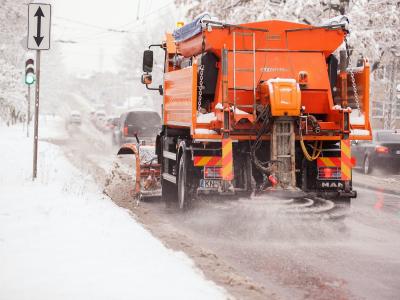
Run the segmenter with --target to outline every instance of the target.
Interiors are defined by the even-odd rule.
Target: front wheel
[[[187,176],[190,176],[189,171],[188,173],[190,160],[187,157],[187,155],[185,151],[184,151],[181,156],[179,161],[178,182],[177,181],[178,189],[178,206],[180,210],[184,210],[190,207],[192,200],[192,195],[193,197],[191,182],[193,181]]]

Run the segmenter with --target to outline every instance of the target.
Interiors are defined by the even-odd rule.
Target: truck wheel
[[[367,155],[364,160],[363,165],[363,170],[364,174],[370,174],[372,170],[371,160],[370,159],[368,155]]]
[[[192,198],[191,187],[190,182],[192,181],[187,177],[191,175],[188,174],[189,165],[190,161],[187,158],[186,151],[184,151],[181,156],[179,161],[178,182],[177,181],[178,189],[178,206],[180,210],[184,210],[190,207],[191,202]]]

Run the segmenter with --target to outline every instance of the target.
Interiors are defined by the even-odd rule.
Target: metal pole
[[[27,137],[29,137],[29,133],[30,117],[30,109],[31,93],[31,89],[29,84],[28,87],[27,101],[28,101],[27,107],[28,105],[27,110]]]
[[[395,56],[395,60],[393,64],[394,71],[393,74],[391,90],[391,112],[390,129],[396,129],[396,119],[399,117],[397,109],[397,97],[396,88],[397,84],[396,77],[397,72],[399,63],[399,57]]]
[[[33,179],[34,181],[37,177],[37,168],[38,146],[38,132],[39,110],[39,102],[40,80],[40,50],[36,50],[36,76],[35,97],[35,108],[34,133],[33,166]]]
[[[395,62],[393,62],[391,66],[391,70],[389,82],[389,88],[388,107],[388,113],[386,119],[385,117],[384,129],[392,129],[394,118],[394,103],[395,101],[394,96],[394,92],[395,66]]]

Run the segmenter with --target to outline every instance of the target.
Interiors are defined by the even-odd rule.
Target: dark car
[[[112,131],[117,125],[118,127],[119,121],[119,117],[108,117],[106,118],[105,127],[107,131]]]
[[[161,124],[161,119],[158,113],[154,111],[140,110],[136,110],[121,114],[119,121],[119,125],[113,132],[113,140],[117,144],[121,145],[125,143],[135,143],[136,139],[135,134],[142,141],[149,143],[154,142],[157,135],[159,131]]]
[[[373,169],[378,168],[384,169],[389,171],[400,172],[400,130],[374,130],[373,135],[373,141],[354,141],[352,144],[352,156],[356,158],[357,164],[356,166],[361,167],[363,172],[367,174],[371,173]]]

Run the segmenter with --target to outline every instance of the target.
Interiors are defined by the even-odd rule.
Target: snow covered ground
[[[0,218],[0,299],[10,300],[85,299],[225,299],[229,297],[225,291],[206,279],[185,254],[167,249],[147,231],[125,210],[116,206],[111,200],[104,196],[89,176],[83,175],[68,162],[58,147],[44,142],[40,143],[39,154],[38,179],[33,183],[31,179],[32,159],[32,139],[27,139],[20,127],[8,128],[0,126]]]

